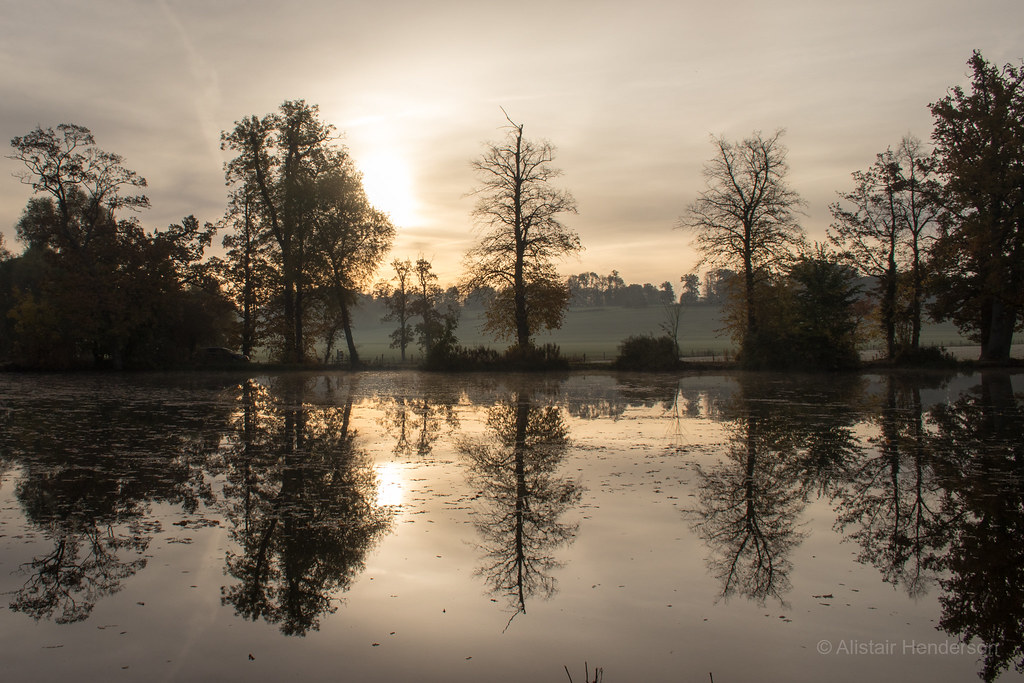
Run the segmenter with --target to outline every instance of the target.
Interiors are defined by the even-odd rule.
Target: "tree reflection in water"
[[[413,392],[398,392],[375,396],[374,402],[382,415],[377,421],[395,438],[394,454],[401,455],[415,453],[419,456],[427,456],[432,452],[434,444],[444,432],[445,427],[450,431],[458,430],[459,422],[455,407],[459,401],[458,395],[454,393],[450,383],[435,384],[428,381],[425,385],[418,386]]]
[[[939,476],[948,493],[944,513],[951,521],[949,548],[940,565],[947,575],[938,581],[944,592],[939,599],[943,612],[938,626],[968,643],[976,639],[986,645],[981,677],[991,681],[1012,664],[1018,672],[1024,670],[1024,489],[1024,398],[1013,394],[1010,376],[1005,373],[983,372],[981,385],[951,404],[935,406],[929,414],[937,429],[930,439]]]
[[[762,603],[769,598],[781,600],[790,589],[791,551],[806,538],[797,521],[811,494],[826,489],[856,455],[858,447],[851,427],[857,419],[856,401],[862,389],[859,379],[834,382],[821,396],[803,396],[798,404],[786,398],[788,383],[770,376],[740,375],[738,392],[730,399],[717,405],[715,418],[729,423],[730,443],[722,462],[712,467],[697,466],[698,508],[689,512],[694,529],[709,547],[708,567],[721,585],[721,599],[738,594]]]
[[[21,467],[21,476],[16,492],[29,525],[40,530],[53,548],[19,567],[27,577],[22,587],[14,593],[9,608],[37,619],[52,619],[59,624],[86,620],[99,599],[120,591],[125,581],[146,566],[145,552],[161,526],[149,513],[152,502],[167,502],[192,512],[212,498],[203,474],[205,464],[216,450],[226,413],[214,405],[201,405],[177,400],[180,396],[162,386],[154,397],[147,387],[127,387],[113,382],[94,393],[76,384],[67,404],[48,405],[44,403],[7,413],[0,445],[7,459]],[[60,429],[53,426],[53,414],[61,415]]]
[[[348,589],[354,577],[363,569],[367,550],[391,525],[391,512],[376,505],[376,477],[369,457],[358,445],[358,435],[351,426],[353,395],[351,384],[337,406],[332,395],[325,406],[307,402],[308,384],[317,381],[294,377],[280,380],[272,390],[251,380],[242,387],[241,404],[234,418],[232,444],[225,457],[224,510],[232,526],[230,534],[240,549],[227,553],[226,573],[238,581],[222,589],[222,603],[233,606],[241,617],[277,624],[286,635],[303,635],[319,628],[320,616],[337,611],[337,595]]]
[[[922,595],[935,580],[943,550],[948,540],[949,513],[942,506],[944,492],[935,475],[926,440],[921,393],[923,378],[890,375],[885,378],[884,400],[873,420],[878,424],[879,436],[868,440],[869,447],[847,469],[840,486],[836,487],[834,498],[837,504],[836,528],[862,547],[857,561],[875,566],[885,582],[903,586],[912,597]]]
[[[470,484],[479,490],[484,503],[476,527],[482,538],[483,564],[478,571],[493,593],[507,596],[514,612],[508,623],[519,613],[525,613],[527,597],[549,598],[556,592],[556,581],[551,572],[561,566],[553,554],[556,549],[574,541],[578,524],[561,522],[562,515],[580,502],[581,490],[577,483],[558,476],[557,471],[566,454],[568,443],[567,430],[559,406],[534,405],[526,392],[521,390],[488,408],[487,425],[493,436],[475,441],[463,440],[458,447],[468,460]]]

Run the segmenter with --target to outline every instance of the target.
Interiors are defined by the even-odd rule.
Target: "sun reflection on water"
[[[403,469],[399,463],[389,462],[376,465],[376,472],[378,481],[377,490],[377,504],[382,507],[393,506],[401,506],[404,492]]]

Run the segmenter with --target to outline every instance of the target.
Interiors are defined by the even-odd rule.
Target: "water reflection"
[[[527,391],[521,389],[488,408],[486,423],[491,435],[477,440],[463,440],[459,447],[469,463],[468,479],[483,501],[476,527],[482,539],[483,563],[479,570],[492,592],[507,597],[515,615],[525,613],[527,597],[549,598],[556,592],[556,582],[551,573],[561,565],[553,554],[556,549],[573,541],[579,525],[561,521],[566,512],[579,503],[581,492],[578,484],[558,475],[558,470],[567,452],[568,432],[559,407],[534,403]]]
[[[340,404],[314,405],[307,402],[308,379],[292,378],[275,383],[274,392],[250,380],[243,385],[239,410],[228,435],[231,445],[224,457],[225,477],[222,506],[231,525],[230,534],[239,550],[227,552],[225,572],[237,582],[222,588],[222,603],[234,607],[238,616],[277,624],[286,635],[303,635],[319,628],[321,616],[336,611],[338,597],[364,567],[364,557],[374,541],[388,530],[392,519],[388,509],[376,505],[377,484],[374,469],[351,424],[353,392],[351,383],[332,399]],[[329,393],[335,394],[334,384],[328,384]]]
[[[371,552],[393,531],[413,535],[436,520],[433,536],[416,538],[426,547],[444,532],[446,542],[477,544],[477,577],[456,590],[479,593],[479,581],[515,615],[525,613],[529,601],[556,597],[558,571],[583,544],[614,545],[618,536],[599,533],[601,506],[648,508],[634,519],[657,519],[651,502],[693,500],[686,513],[691,535],[679,534],[677,512],[667,516],[676,538],[646,538],[650,546],[696,548],[707,564],[692,577],[693,602],[740,598],[761,604],[802,594],[798,549],[814,530],[839,533],[860,562],[841,565],[935,607],[939,628],[956,638],[987,645],[979,667],[987,681],[1024,662],[1024,399],[1014,395],[1011,375],[992,372],[978,375],[973,389],[965,377],[894,375],[815,378],[747,375],[642,378],[627,376],[545,378],[484,376],[454,380],[421,375],[291,375],[256,378],[31,379],[20,385],[0,376],[0,476],[30,539],[14,544],[2,529],[3,549],[19,553],[5,618],[47,620],[64,624],[85,621],[104,598],[126,589],[134,575],[160,571],[158,540],[172,520],[185,516],[190,526],[220,526],[228,548],[217,556],[214,611],[272,625],[284,635],[304,635],[322,628],[364,572]],[[437,502],[448,495],[473,499],[472,514]],[[648,534],[624,511],[616,532]],[[651,494],[639,473],[649,464],[659,488]],[[592,517],[576,521],[585,493]],[[587,448],[569,448],[572,435]],[[704,432],[715,438],[695,446]]]
[[[853,430],[858,417],[863,382],[853,377],[839,378],[827,385],[791,397],[794,386],[778,377],[755,375],[738,376],[738,389],[729,399],[715,403],[711,416],[728,424],[730,439],[723,461],[711,466],[697,465],[699,507],[689,515],[695,520],[693,527],[709,548],[708,567],[721,584],[721,599],[737,594],[762,603],[770,597],[782,601],[791,587],[789,575],[792,570],[790,553],[807,536],[798,522],[810,496],[829,489],[861,451]],[[701,402],[694,396],[686,402],[695,406]]]
[[[166,403],[149,400],[145,395],[116,386],[62,403],[42,402],[38,410],[6,410],[4,446],[9,458],[21,467],[16,493],[28,524],[41,532],[51,548],[19,567],[25,583],[15,592],[9,608],[36,618],[71,623],[87,619],[99,599],[120,591],[125,581],[146,566],[145,554],[154,535],[161,530],[160,522],[148,516],[153,502],[173,503],[190,512],[212,499],[210,488],[203,475],[205,462],[217,448],[217,424],[225,419],[225,412],[174,402]],[[159,428],[165,419],[179,426],[174,431]]]
[[[378,394],[375,398],[376,406],[381,415],[377,422],[395,439],[394,454],[400,456],[415,454],[422,457],[430,454],[436,441],[446,432],[456,431],[460,426],[455,407],[459,404],[460,394],[449,384],[426,383],[410,392]]]
[[[1024,399],[1013,394],[1010,377],[1003,373],[984,373],[979,385],[951,404],[936,406],[929,412],[937,431],[929,440],[946,493],[943,512],[948,518],[949,547],[939,564],[946,574],[938,581],[944,593],[938,598],[943,609],[939,627],[969,642],[976,640],[987,645],[981,676],[991,681],[1012,665],[1019,671],[1024,670],[1024,530],[1024,441],[1020,432],[1024,421]]]
[[[950,526],[954,521],[943,504],[945,492],[934,474],[934,462],[926,437],[921,390],[925,385],[921,377],[912,380],[902,376],[888,376],[884,382],[884,397],[869,419],[877,425],[877,435],[867,439],[861,456],[846,466],[841,485],[837,487],[834,496],[837,506],[836,528],[845,534],[847,539],[861,546],[857,561],[875,566],[884,581],[904,588],[911,597],[922,595],[935,580]]]

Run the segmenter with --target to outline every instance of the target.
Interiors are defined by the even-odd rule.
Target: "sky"
[[[391,258],[430,258],[443,283],[457,280],[475,233],[472,160],[504,135],[504,108],[531,139],[550,141],[557,149],[558,186],[574,194],[579,210],[562,221],[579,235],[585,250],[559,264],[563,274],[618,271],[627,282],[676,282],[698,264],[690,234],[675,227],[704,185],[702,168],[713,153],[712,135],[739,141],[757,131],[785,130],[790,185],[807,203],[802,223],[810,240],[823,240],[837,192],[852,190],[851,175],[909,132],[927,142],[933,125],[928,105],[969,80],[966,62],[976,48],[993,64],[1020,64],[1024,54],[1024,4],[1019,0],[870,0],[676,1],[520,0],[516,2],[351,0],[0,0],[0,135],[5,139],[67,122],[87,126],[102,149],[122,155],[126,165],[148,179],[151,207],[138,216],[147,229],[164,228],[190,214],[213,223],[223,217],[226,201],[220,134],[244,116],[270,114],[285,100],[302,99],[319,106],[322,119],[334,125],[363,175],[369,197],[399,228]],[[0,158],[0,229],[12,251],[21,251],[13,229],[32,190],[14,177],[19,163]]]

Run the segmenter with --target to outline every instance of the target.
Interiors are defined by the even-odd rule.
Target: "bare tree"
[[[483,156],[471,164],[481,179],[481,184],[473,193],[480,198],[473,213],[481,228],[478,243],[466,254],[468,290],[490,285],[498,291],[488,315],[488,328],[499,333],[511,333],[520,348],[530,347],[532,336],[540,329],[558,328],[568,302],[568,290],[555,271],[553,260],[581,250],[580,238],[557,219],[560,214],[576,212],[575,200],[568,192],[553,188],[550,183],[562,172],[553,167],[554,149],[549,142],[534,143],[523,138],[523,125],[514,123],[506,114],[509,123],[507,139],[499,143],[489,143]],[[557,290],[564,290],[563,296],[551,296]]]
[[[804,202],[787,184],[786,148],[780,143],[783,129],[766,138],[759,132],[737,144],[722,137],[712,138],[717,153],[704,167],[703,172],[707,187],[687,209],[687,213],[679,220],[679,227],[697,232],[695,243],[703,256],[699,265],[712,264],[738,269],[743,277],[743,304],[746,315],[743,339],[750,340],[757,327],[755,291],[760,279],[770,274],[792,257],[794,249],[803,245],[803,231],[798,222]]]

